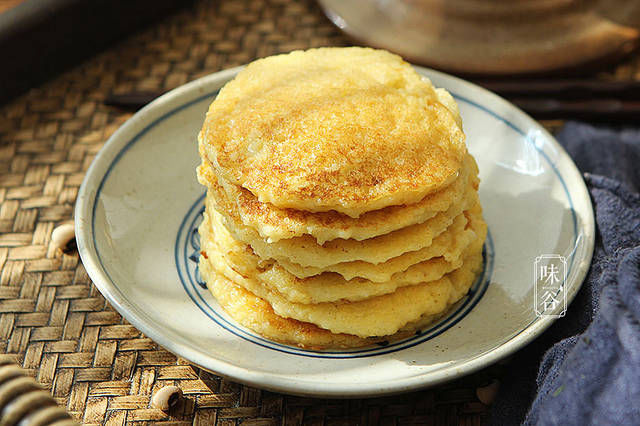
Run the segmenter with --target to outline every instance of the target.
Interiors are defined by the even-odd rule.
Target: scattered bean
[[[494,379],[489,385],[482,387],[478,387],[476,390],[476,394],[478,398],[483,404],[487,405],[491,405],[495,398],[499,389],[500,383],[498,380]]]
[[[51,239],[51,243],[56,251],[60,250],[64,253],[69,253],[76,249],[75,233],[75,229],[73,223],[65,223],[55,228],[52,233]]]
[[[183,394],[181,389],[176,386],[165,386],[157,391],[153,396],[151,401],[151,405],[164,411],[167,411],[178,403],[182,397]]]

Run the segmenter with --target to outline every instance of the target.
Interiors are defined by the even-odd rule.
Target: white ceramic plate
[[[470,151],[478,160],[481,178],[480,195],[490,232],[485,248],[485,268],[469,294],[445,319],[404,341],[357,350],[317,352],[271,342],[236,324],[222,311],[208,291],[200,286],[194,260],[198,252],[197,226],[202,209],[204,189],[196,182],[195,171],[198,161],[196,138],[207,108],[219,88],[240,70],[234,69],[214,74],[171,91],[142,109],[110,138],[89,169],[79,193],[75,212],[78,247],[87,272],[104,296],[132,324],[168,350],[204,368],[243,383],[287,393],[337,397],[368,396],[402,392],[443,382],[482,368],[519,349],[546,329],[555,319],[550,316],[537,316],[534,310],[534,258],[547,253],[566,256],[568,273],[564,289],[568,302],[575,296],[589,268],[594,242],[594,220],[589,196],[578,170],[562,148],[540,125],[504,100],[472,84],[432,70],[417,68],[438,86],[447,88],[459,102]]]

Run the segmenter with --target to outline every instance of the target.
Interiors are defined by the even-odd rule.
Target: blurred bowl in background
[[[412,61],[440,69],[467,74],[492,74],[496,75],[527,74],[573,69],[605,62],[625,55],[637,47],[640,32],[629,24],[630,15],[625,10],[632,4],[640,3],[635,0],[491,0],[318,0],[329,18],[346,33],[363,43],[395,52]],[[624,18],[615,22],[616,17]]]

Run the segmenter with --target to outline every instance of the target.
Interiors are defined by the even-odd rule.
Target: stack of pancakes
[[[436,88],[399,57],[388,52],[363,48],[324,48],[265,58],[250,64],[222,89],[208,111],[198,142],[202,162],[198,169],[198,180],[207,187],[206,209],[200,230],[201,242],[200,272],[218,302],[237,322],[271,339],[304,347],[320,348],[361,346],[412,334],[446,312],[449,307],[465,295],[482,267],[482,247],[487,233],[478,196],[478,168],[467,150],[457,105],[446,91]]]

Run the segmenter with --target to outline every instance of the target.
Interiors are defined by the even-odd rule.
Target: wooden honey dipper
[[[59,407],[51,395],[21,368],[9,361],[0,359],[0,426],[73,426],[78,425],[63,408]]]

